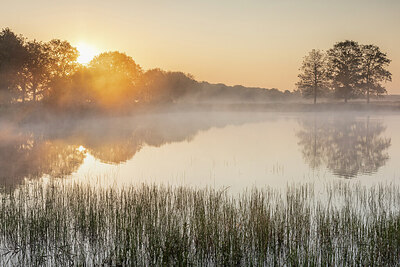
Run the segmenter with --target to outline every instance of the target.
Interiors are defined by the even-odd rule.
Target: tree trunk
[[[314,141],[313,158],[313,168],[314,168],[318,167],[316,166],[317,158],[317,132],[316,121],[316,117],[314,117]]]
[[[314,104],[316,104],[317,96],[317,89],[315,85],[314,90]]]
[[[26,99],[27,93],[27,81],[24,77],[23,81],[22,90],[22,101],[24,104]]]
[[[22,103],[26,102],[25,101],[26,90],[26,86],[25,83],[22,87]]]
[[[37,96],[37,85],[35,84],[34,83],[32,87],[33,91],[33,102],[36,102]]]
[[[371,103],[370,102],[370,66],[368,65],[367,73],[366,78],[367,94],[367,104]]]
[[[314,63],[314,105],[316,104],[317,94],[317,90],[318,84],[317,79],[318,73],[317,75],[318,71],[317,73],[317,67]]]

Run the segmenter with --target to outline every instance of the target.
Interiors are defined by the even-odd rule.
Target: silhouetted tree
[[[62,78],[67,77],[76,72],[77,68],[79,67],[79,63],[76,61],[79,55],[77,48],[73,47],[69,42],[56,39],[54,39],[46,44],[48,46],[51,66],[50,72],[51,71],[53,77]]]
[[[198,84],[190,74],[186,74],[182,72],[167,72],[160,69],[153,69],[146,71],[142,77],[141,84],[141,94],[144,102],[163,103],[170,103],[175,101],[179,98],[186,94],[191,94]]]
[[[37,101],[48,95],[51,89],[64,87],[62,85],[67,81],[69,76],[73,74],[78,65],[76,61],[78,54],[77,49],[71,46],[67,41],[55,40],[46,43],[35,41],[37,40],[27,42],[22,36],[18,36],[8,29],[4,29],[0,35],[0,85],[2,92],[7,91],[9,96],[7,102],[12,100],[25,102],[27,100]]]
[[[363,89],[367,96],[367,103],[371,102],[370,101],[370,94],[379,95],[386,93],[386,89],[382,86],[382,82],[391,81],[391,73],[385,68],[390,64],[391,60],[387,58],[386,53],[383,53],[378,46],[374,45],[361,45],[362,56],[361,69],[362,73],[363,83]]]
[[[72,46],[69,42],[55,39],[47,43],[48,47],[50,60],[49,63],[50,79],[46,93],[46,103],[54,106],[61,105],[61,102],[65,103],[67,94],[71,98],[71,89],[75,75],[79,71],[83,68],[76,60],[77,60],[79,54],[76,48]],[[80,93],[73,96],[77,99],[67,99],[71,103],[75,102],[81,104],[80,100],[82,96],[82,90]]]
[[[150,70],[144,73],[131,57],[119,52],[111,52],[103,53],[94,58],[86,67],[77,63],[78,51],[69,42],[56,39],[47,42],[35,41],[28,41],[24,38],[15,34],[10,29],[4,29],[0,34],[0,102],[5,103],[30,101],[43,103],[54,108],[83,109],[96,107],[102,109],[124,111],[134,103],[175,103],[181,101],[213,101],[224,102],[263,101],[291,97],[292,93],[288,91],[284,93],[276,89],[250,88],[239,85],[229,86],[222,84],[211,84],[204,82],[198,83],[192,75],[181,72],[170,72],[157,69]]]
[[[166,76],[166,72],[161,70],[162,69],[152,69],[145,72],[142,77],[140,84],[140,95],[141,101],[145,103],[154,102],[159,102],[163,101],[167,102],[171,99],[166,99],[166,95],[168,98],[168,92],[167,88],[168,84]]]
[[[25,87],[28,88],[29,95],[31,96],[31,100],[36,101],[50,95],[51,91],[63,90],[72,74],[77,70],[78,66],[76,60],[78,56],[78,51],[69,42],[55,39],[46,43],[35,41],[28,42],[26,46],[29,54],[28,60],[26,61],[23,75],[26,83]]]
[[[361,93],[359,90],[362,80],[361,70],[362,54],[361,48],[357,42],[347,40],[345,41],[336,43],[333,48],[332,48],[327,51],[329,59],[329,75],[332,80],[332,84],[335,91],[336,97],[343,98],[347,102],[349,98],[352,98],[360,95]]]
[[[24,90],[24,81],[21,82],[21,73],[23,69],[25,63],[27,59],[28,53],[25,46],[25,40],[23,37],[12,32],[10,29],[6,28],[0,32],[0,104],[9,103],[18,99],[18,94],[20,90]]]
[[[175,101],[186,93],[196,87],[197,83],[192,75],[181,72],[167,72],[166,75],[167,81],[168,87],[167,85],[168,91],[169,91],[173,101]]]
[[[25,64],[24,71],[23,75],[26,82],[26,87],[31,100],[36,101],[42,99],[48,88],[51,80],[51,57],[49,48],[47,44],[45,43],[34,40],[27,43],[26,46],[29,54],[28,59]]]
[[[300,80],[296,85],[301,91],[303,96],[308,97],[314,97],[314,103],[316,105],[317,97],[323,94],[328,90],[327,63],[327,59],[325,54],[319,50],[313,49],[304,59],[302,65],[300,69],[301,72],[298,76]]]

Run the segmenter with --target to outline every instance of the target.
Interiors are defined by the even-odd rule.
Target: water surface
[[[351,179],[364,183],[395,182],[399,179],[400,145],[400,114],[334,113],[267,113],[245,112],[194,112],[184,113],[172,112],[164,114],[152,114],[129,117],[76,119],[39,123],[20,123],[0,122],[0,175],[2,183],[17,184],[27,180],[46,178],[58,178],[104,185],[135,183],[150,183],[177,185],[228,187],[238,190],[245,187],[272,185],[281,186],[291,182],[316,181],[338,179]]]

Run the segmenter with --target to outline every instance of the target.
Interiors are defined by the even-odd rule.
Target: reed
[[[361,265],[365,266],[400,265],[400,187],[393,185],[377,185],[369,188],[342,182],[328,183],[321,189],[312,184],[290,185],[284,191],[270,188],[245,190],[241,194],[233,195],[228,190],[200,189],[185,187],[169,187],[152,185],[100,188],[79,184],[69,184],[59,181],[48,184],[34,183],[23,185],[13,190],[3,189],[1,194],[0,213],[0,266],[24,266],[39,265],[43,266],[86,265],[124,266],[175,265],[308,265]]]

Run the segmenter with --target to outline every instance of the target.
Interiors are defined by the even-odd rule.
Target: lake
[[[171,111],[130,116],[88,116],[77,118],[45,115],[35,122],[0,119],[0,186],[0,212],[0,266],[63,265],[174,265],[185,261],[198,265],[288,265],[288,258],[295,265],[338,265],[393,266],[399,262],[400,204],[399,162],[400,158],[400,115],[393,113],[342,112],[298,113],[254,112],[182,112]]]
[[[57,178],[99,185],[150,183],[199,187],[228,187],[235,192],[247,187],[284,186],[290,182],[308,182],[344,179],[369,184],[379,182],[397,182],[399,178],[400,146],[400,115],[395,113],[360,113],[342,112],[326,113],[222,112],[168,112],[122,117],[68,119],[43,123],[13,122],[0,121],[0,181],[7,184],[19,184],[26,180]]]

